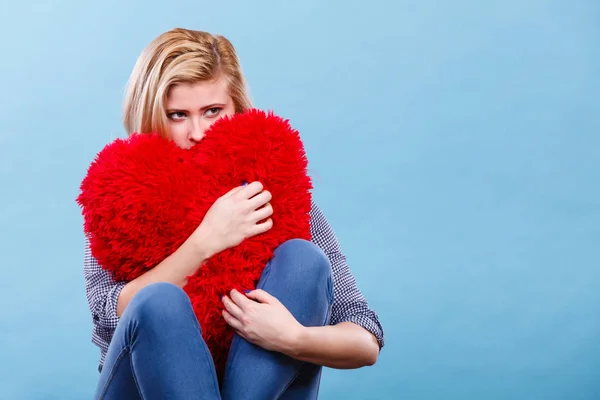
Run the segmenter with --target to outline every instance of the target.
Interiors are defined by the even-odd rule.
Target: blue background
[[[361,288],[379,314],[386,330],[387,343],[376,366],[352,371],[325,370],[321,393],[323,399],[600,399],[600,3],[594,1],[392,1],[296,2],[103,1],[95,3],[68,0],[48,2],[2,2],[0,8],[0,313],[0,399],[90,399],[97,377],[98,349],[90,342],[91,322],[84,293],[82,220],[74,199],[89,162],[106,143],[123,135],[120,118],[122,93],[133,64],[142,48],[159,33],[178,26],[225,34],[237,47],[255,104],[289,118],[304,137],[316,186],[315,196],[337,232]]]

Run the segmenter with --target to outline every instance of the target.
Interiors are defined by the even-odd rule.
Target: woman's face
[[[188,149],[201,141],[210,126],[221,117],[233,115],[235,111],[233,101],[227,90],[227,85],[224,79],[213,81],[208,81],[190,84],[178,84],[171,87],[167,96],[166,113],[168,121],[167,126],[167,134],[181,148]]]

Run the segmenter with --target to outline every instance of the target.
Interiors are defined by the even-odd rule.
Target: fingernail
[[[244,293],[248,293],[252,291],[253,290],[244,290]]]
[[[220,295],[220,299],[222,300],[224,296],[225,295]]]
[[[244,180],[243,182],[242,180],[242,185],[240,186],[244,186],[248,184],[248,182]]]

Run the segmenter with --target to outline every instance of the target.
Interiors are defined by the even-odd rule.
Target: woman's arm
[[[228,248],[236,246],[245,239],[267,231],[272,228],[272,208],[268,202],[272,199],[270,192],[263,190],[263,185],[257,181],[243,187],[234,188],[216,201],[207,212],[199,226],[177,250],[152,269],[126,284],[120,292],[117,305],[117,316],[121,315],[135,294],[144,287],[155,282],[170,282],[181,287],[187,285],[187,277],[193,275],[206,260],[216,254]],[[259,224],[258,221],[267,220]]]
[[[144,287],[155,282],[170,282],[181,287],[186,285],[188,276],[193,275],[206,259],[228,248],[236,246],[245,239],[265,232],[272,228],[272,208],[269,203],[272,197],[270,192],[263,190],[263,185],[257,181],[247,185],[233,189],[218,199],[207,212],[201,224],[179,248],[152,269],[133,280],[128,282],[115,282],[107,271],[103,269],[92,256],[89,247],[86,246],[84,273],[86,284],[86,294],[94,322],[99,328],[114,329],[120,317],[135,294]]]
[[[313,242],[319,246],[327,256],[331,264],[334,287],[334,301],[332,305],[330,322],[330,326],[345,326],[349,323],[362,328],[370,334],[369,339],[375,338],[380,351],[384,344],[384,331],[377,314],[371,307],[359,288],[337,237],[331,225],[317,204],[313,202],[311,212],[311,232]]]
[[[319,365],[340,369],[350,369],[374,365],[378,358],[380,350],[377,340],[374,335],[362,327],[350,322],[342,322],[335,325],[316,327],[304,327],[294,345],[288,353],[291,357]]]
[[[269,350],[278,351],[298,359],[334,368],[356,368],[374,364],[384,343],[383,329],[376,313],[370,309],[367,301],[357,286],[333,229],[317,205],[313,202],[311,213],[311,238],[326,254],[331,264],[334,286],[334,302],[332,306],[330,325],[322,327],[303,327],[283,305],[273,296],[261,290],[252,291],[245,296],[235,291],[222,298],[226,308],[224,318],[238,333],[249,341]]]
[[[187,277],[193,275],[197,270],[213,253],[207,245],[206,246],[208,231],[204,228],[198,230],[173,253],[156,266],[123,286],[119,295],[117,304],[116,313],[120,317],[135,294],[140,290],[146,286],[156,282],[170,282],[180,287],[184,287],[187,283]]]
[[[253,343],[268,350],[280,352],[293,358],[332,368],[343,369],[352,369],[375,364],[378,357],[380,348],[377,340],[374,335],[362,327],[351,322],[342,322],[335,325],[316,327],[303,327],[278,299],[259,288],[244,295],[233,289],[229,296],[224,296],[223,301],[226,308],[223,315],[227,323],[235,329],[238,334]]]

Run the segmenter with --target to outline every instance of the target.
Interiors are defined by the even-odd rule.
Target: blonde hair
[[[222,77],[226,79],[229,92],[235,107],[235,112],[242,112],[252,106],[236,52],[231,42],[222,36],[194,30],[176,28],[163,33],[150,42],[138,58],[127,84],[123,107],[123,121],[126,132],[130,135],[135,132],[144,133],[156,132],[164,136],[166,123],[165,106],[169,90],[173,85],[183,83],[193,83],[216,80]]]

